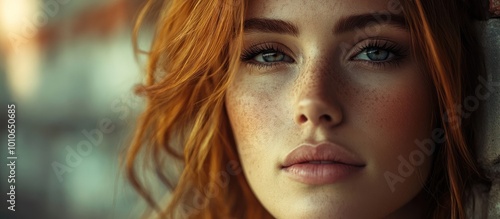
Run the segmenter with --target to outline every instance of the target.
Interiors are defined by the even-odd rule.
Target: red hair
[[[127,172],[131,183],[161,217],[172,218],[184,217],[189,218],[262,218],[271,217],[254,196],[239,166],[239,160],[224,105],[225,92],[238,66],[242,42],[244,15],[247,2],[236,0],[190,0],[157,1],[149,0],[141,12],[135,30],[135,38],[147,13],[156,10],[160,12],[155,24],[156,30],[151,50],[147,54],[149,59],[145,83],[137,88],[137,92],[146,98],[147,103],[129,150],[126,161]],[[475,82],[475,70],[482,71],[483,67],[480,48],[470,20],[464,16],[465,8],[458,0],[431,1],[427,0],[401,1],[410,31],[416,54],[435,86],[436,118],[435,126],[445,129],[447,141],[435,151],[433,169],[425,189],[432,198],[428,207],[429,217],[440,218],[466,218],[464,208],[471,183],[476,179],[484,179],[474,157],[472,137],[465,134],[471,126],[462,119],[450,120],[460,115],[455,106],[461,105],[463,98],[473,90],[466,84]],[[136,173],[136,159],[142,151],[145,162],[150,162],[158,177],[171,191],[169,202],[164,206],[159,206],[157,202],[144,187]],[[181,173],[175,174],[172,170],[175,163]]]

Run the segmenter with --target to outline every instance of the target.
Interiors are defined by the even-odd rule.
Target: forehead
[[[300,22],[301,21],[309,21],[339,18],[345,16],[357,14],[376,13],[393,13],[399,10],[400,5],[398,0],[249,0],[248,7],[246,14],[246,18],[262,17],[286,19],[292,21]]]

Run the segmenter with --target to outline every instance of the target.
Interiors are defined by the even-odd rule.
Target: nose
[[[343,114],[340,99],[337,97],[339,92],[339,87],[335,87],[339,84],[335,77],[332,76],[333,72],[325,66],[321,67],[313,66],[310,71],[303,72],[297,81],[296,86],[296,97],[294,121],[298,124],[303,125],[310,123],[314,126],[322,126],[326,128],[331,128],[341,123],[343,119]]]
[[[304,97],[297,103],[295,117],[295,122],[300,125],[310,124],[317,127],[332,128],[338,125],[342,122],[343,118],[343,114],[339,104],[336,101],[323,99],[318,95],[310,95]]]
[[[310,123],[316,126],[324,126],[328,128],[332,127],[342,122],[342,114],[340,108],[335,104],[329,103],[322,100],[311,98],[305,98],[298,103],[297,112],[295,118],[297,124],[301,125],[306,123]]]

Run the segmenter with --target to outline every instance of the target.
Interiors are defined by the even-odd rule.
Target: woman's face
[[[429,138],[431,134],[432,106],[431,86],[412,54],[410,35],[404,23],[402,11],[397,1],[379,0],[360,0],[352,1],[332,0],[316,1],[294,0],[251,0],[247,8],[243,51],[240,67],[226,95],[226,107],[247,181],[257,198],[272,215],[278,218],[375,218],[409,216],[420,210],[416,201],[430,170],[430,157],[423,153],[417,143]]]

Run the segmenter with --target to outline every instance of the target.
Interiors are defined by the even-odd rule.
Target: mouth
[[[290,179],[302,183],[312,185],[332,184],[347,178],[352,175],[362,170],[366,165],[359,158],[343,148],[337,145],[330,143],[323,143],[318,145],[313,145],[305,144],[298,147],[288,154],[282,164],[281,169]]]
[[[302,164],[330,164],[339,163],[334,161],[330,161],[326,160],[328,161],[311,161],[299,163]]]

